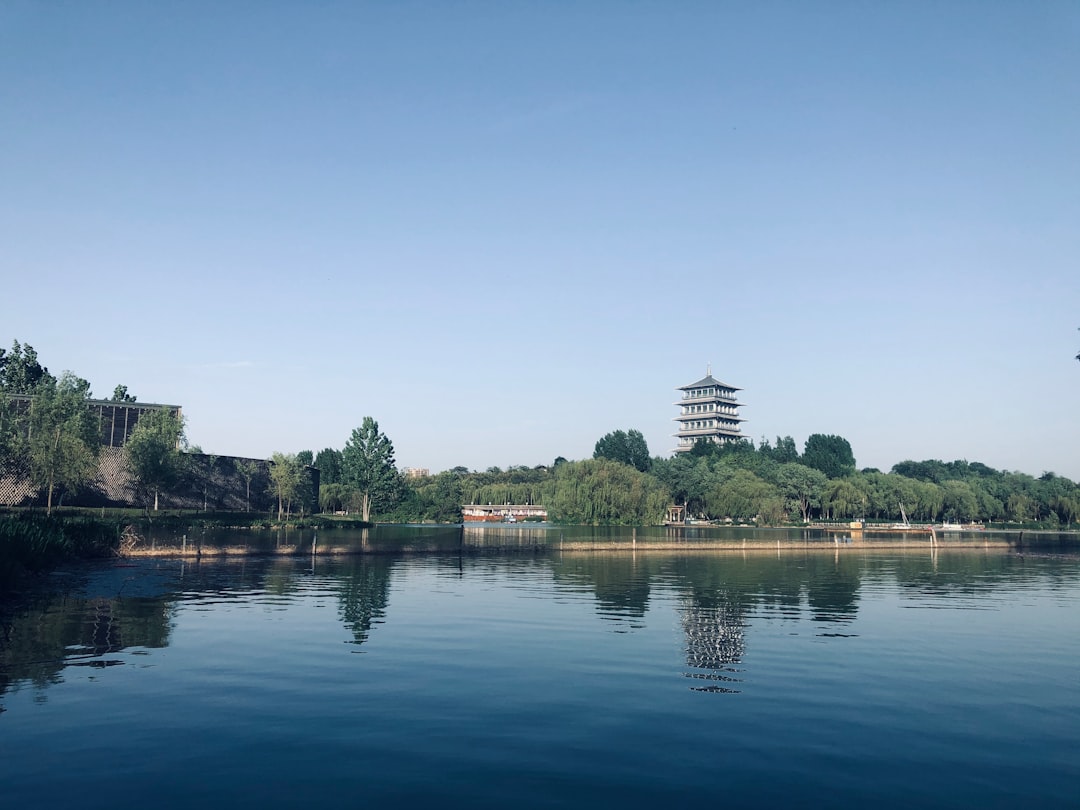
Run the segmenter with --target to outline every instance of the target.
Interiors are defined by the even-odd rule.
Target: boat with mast
[[[902,530],[911,530],[912,528],[908,518],[902,501],[898,501],[899,506],[902,518],[902,523],[894,523],[892,527],[893,529]]]

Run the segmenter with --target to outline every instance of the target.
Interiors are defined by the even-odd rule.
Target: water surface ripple
[[[709,801],[729,806],[930,807],[1076,807],[1080,777],[1080,560],[1066,555],[1022,556],[1004,551],[795,551],[744,554],[659,552],[378,555],[332,558],[279,557],[110,564],[65,577],[0,612],[0,783],[12,807],[92,807],[299,806],[403,806],[410,801],[474,807],[648,807]]]

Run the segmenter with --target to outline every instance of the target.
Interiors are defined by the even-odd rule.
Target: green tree
[[[789,435],[782,438],[778,436],[774,447],[772,451],[772,459],[782,464],[791,463],[798,461],[798,453],[794,439]]]
[[[822,495],[822,503],[829,511],[831,518],[835,519],[839,517],[864,517],[869,498],[854,479],[850,478],[834,479],[827,482]]]
[[[216,478],[216,469],[220,458],[216,455],[203,453],[200,447],[198,453],[200,462],[198,471],[199,477],[197,483],[203,494],[203,512],[208,511],[209,505],[209,492],[217,487]],[[190,453],[194,455],[194,448]]]
[[[342,452],[342,481],[354,490],[358,499],[363,521],[369,521],[372,509],[389,509],[400,495],[400,477],[395,465],[393,445],[387,436],[379,431],[378,423],[372,417],[364,417],[361,426],[354,429]]]
[[[124,447],[126,463],[134,479],[136,490],[148,512],[152,496],[153,510],[158,511],[161,494],[176,485],[185,470],[183,450],[186,443],[183,417],[172,413],[164,408],[143,412]]]
[[[24,344],[14,341],[11,350],[7,352],[0,350],[0,392],[7,394],[21,394],[26,395],[34,393],[39,383],[55,378],[39,363],[36,351],[28,344]]]
[[[31,395],[39,384],[56,380],[38,361],[36,351],[29,345],[14,341],[10,351],[0,350],[0,463],[22,466],[25,473],[26,454],[25,437],[28,409],[25,404],[12,401],[12,395]]]
[[[325,448],[315,455],[313,464],[320,470],[320,485],[340,483],[342,479],[342,455],[341,451],[329,448]]]
[[[627,431],[617,430],[607,434],[597,441],[594,450],[593,458],[605,458],[627,464],[643,472],[647,472],[651,465],[651,459],[646,441],[640,431],[633,429]]]
[[[706,509],[711,518],[727,517],[739,521],[756,519],[766,504],[779,496],[778,490],[748,470],[735,468],[731,470],[730,474],[716,484],[706,495]]]
[[[790,511],[784,498],[774,494],[765,498],[760,502],[758,516],[759,521],[770,526],[775,526],[783,523],[790,518]]]
[[[439,473],[434,476],[419,476],[406,478],[403,483],[402,495],[391,514],[394,520],[406,522],[431,521],[442,523],[457,523],[462,521],[461,506],[464,502],[463,475],[450,470]]]
[[[339,483],[332,483],[328,484],[320,484],[319,495],[319,506],[323,511],[332,512],[336,512],[342,510],[350,498],[352,493],[346,485]]]
[[[919,461],[905,460],[894,465],[890,472],[920,481],[926,481],[934,483],[940,483],[950,477],[947,466],[941,460],[929,460]]]
[[[271,484],[271,490],[277,499],[278,503],[278,521],[282,520],[283,516],[291,518],[291,505],[293,500],[298,497],[302,479],[302,468],[295,454],[287,454],[276,452],[271,456],[269,472]]]
[[[944,494],[944,513],[947,518],[959,521],[973,519],[978,513],[978,499],[974,490],[966,481],[958,480],[947,480],[941,484]]]
[[[253,461],[236,461],[235,468],[245,482],[246,488],[246,511],[250,512],[251,508],[250,494],[252,481],[259,471],[259,465]]]
[[[1022,523],[1033,520],[1035,516],[1035,501],[1027,495],[1020,493],[1014,493],[1008,497],[1007,505],[1008,513],[1012,520]]]
[[[46,493],[47,512],[51,514],[54,494],[58,491],[74,491],[94,475],[100,442],[99,427],[87,405],[90,394],[88,382],[66,371],[58,381],[50,376],[41,378],[33,390],[33,397],[27,417],[27,430],[24,441],[30,477],[35,486]]]
[[[110,399],[115,402],[123,402],[132,403],[136,402],[136,397],[128,393],[127,385],[117,385]]]
[[[592,525],[655,525],[661,523],[670,499],[670,494],[657,479],[628,465],[607,459],[591,459],[578,462],[568,462],[556,468],[554,485],[547,508],[551,520],[562,523]]]
[[[676,454],[673,458],[656,460],[651,472],[672,494],[675,503],[685,505],[688,515],[696,515],[703,514],[706,494],[712,483],[711,478],[710,457],[700,457],[692,452]]]
[[[934,521],[941,513],[944,502],[944,494],[940,485],[930,481],[914,481],[913,492],[914,498],[910,514],[918,519]]]
[[[777,483],[783,496],[794,509],[798,509],[803,522],[808,522],[811,509],[820,505],[821,496],[828,479],[823,473],[818,470],[795,463],[785,463],[780,466],[777,473]]]
[[[845,439],[836,435],[812,434],[807,440],[805,445],[801,463],[822,472],[831,479],[843,477],[855,472],[856,467],[855,460],[849,442]]]

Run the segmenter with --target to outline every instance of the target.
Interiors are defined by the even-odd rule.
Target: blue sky
[[[9,0],[0,7],[0,343],[30,342],[52,371],[75,370],[103,397],[123,382],[141,400],[183,405],[190,439],[208,452],[253,456],[341,446],[366,414],[393,439],[400,466],[485,468],[590,456],[596,439],[613,429],[639,428],[655,455],[673,450],[677,388],[712,373],[743,390],[745,433],[753,438],[836,432],[851,441],[859,465],[886,469],[906,458],[961,458],[1036,474],[1048,469],[1080,480],[1080,84],[1080,6],[1073,2],[763,2],[50,3]]]

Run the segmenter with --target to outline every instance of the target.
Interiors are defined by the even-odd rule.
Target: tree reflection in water
[[[360,645],[366,641],[373,624],[381,623],[385,615],[389,595],[391,566],[393,558],[386,555],[349,557],[342,565],[336,578],[340,618],[353,635],[355,644]]]
[[[133,647],[160,648],[168,646],[172,609],[167,598],[80,598],[66,594],[41,595],[33,597],[27,604],[4,611],[0,625],[0,696],[27,683],[40,690],[62,681],[62,670],[69,666],[107,667],[124,663],[105,657]]]
[[[861,552],[709,553],[563,553],[533,550],[453,558],[460,577],[501,575],[511,579],[524,553],[531,567],[548,569],[557,588],[592,594],[598,616],[621,633],[644,629],[655,600],[673,599],[684,642],[687,675],[703,691],[736,691],[741,664],[748,654],[748,626],[756,615],[815,622],[820,630],[855,622],[864,585],[869,593],[885,584],[897,588],[901,597],[976,595],[998,586],[1063,588],[1075,585],[1077,569],[1048,559],[1013,554],[964,552],[870,554]],[[28,683],[40,690],[60,681],[66,666],[106,667],[124,663],[118,653],[135,648],[162,648],[169,644],[173,618],[180,604],[210,600],[215,604],[267,593],[297,601],[310,591],[304,584],[315,575],[321,580],[315,586],[336,595],[338,618],[350,632],[353,644],[362,645],[387,613],[392,571],[399,557],[392,554],[364,554],[320,559],[318,575],[310,557],[270,557],[196,563],[176,561],[101,569],[95,590],[75,588],[26,596],[20,604],[0,605],[0,697]]]

